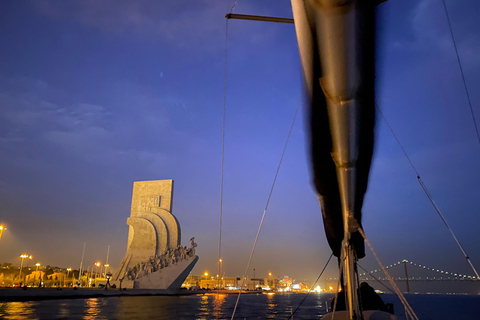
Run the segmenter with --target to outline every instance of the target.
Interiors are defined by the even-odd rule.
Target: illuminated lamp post
[[[42,265],[38,262],[35,264],[36,268],[36,275],[37,277],[38,268]],[[35,278],[34,280],[36,280]]]
[[[35,264],[36,268],[34,282],[33,286],[34,285],[35,287],[35,281],[37,277],[37,274],[38,276],[39,280],[40,279],[40,275],[38,275],[37,272],[38,272],[38,268],[42,265],[38,262]]]
[[[206,280],[208,280],[208,274],[209,276],[208,272],[206,272],[204,273],[205,279]],[[208,289],[208,285],[206,282],[207,287]]]
[[[67,280],[68,278],[69,274],[72,269],[70,268],[68,268],[66,269],[67,273]],[[65,285],[65,279],[64,281],[64,287]]]
[[[223,287],[223,282],[221,286],[220,284],[220,278],[224,279],[223,278],[222,276],[223,274],[223,259],[220,258],[219,261],[219,275],[217,275],[218,281],[217,285],[219,289],[220,289],[222,285]]]
[[[107,269],[109,268],[109,264],[108,263],[104,265],[105,269],[105,278],[107,274]]]
[[[94,281],[95,287],[96,285],[97,269],[101,264],[100,262],[97,262],[93,265],[95,265],[95,270]]]
[[[25,259],[27,258],[32,259],[32,256],[27,254],[23,254],[19,257],[22,259],[21,264],[19,275],[19,279],[21,282],[22,276],[22,271],[24,260]]]
[[[3,231],[7,229],[5,226],[1,225],[0,226],[0,240],[3,232]]]

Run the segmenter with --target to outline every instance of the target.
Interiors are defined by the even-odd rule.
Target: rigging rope
[[[404,306],[407,319],[408,319],[409,315],[412,319],[416,320],[419,320],[415,313],[405,298],[402,293],[396,285],[394,281],[379,258],[376,252],[373,248],[369,240],[366,236],[364,232],[363,228],[359,227],[358,230],[364,239],[368,246],[372,252],[378,263],[384,272],[393,288],[403,305]]]
[[[263,223],[269,204],[274,188],[278,175],[283,159],[288,143],[297,115],[302,99],[304,90],[303,89],[293,118],[281,156],[271,188],[265,207],[259,226],[255,239],[249,259],[243,276],[242,287],[243,288],[246,276],[254,253],[259,236]],[[239,291],[237,298],[231,318],[233,320],[238,304],[241,295],[241,291]]]
[[[320,278],[323,274],[330,261],[333,256],[333,253],[332,253],[326,263],[319,275],[312,286],[311,287],[311,288],[315,287],[316,283],[318,282]],[[293,319],[293,317],[297,311],[301,306],[304,302],[310,293],[311,291],[312,290],[308,291],[304,298],[299,304],[296,308],[294,312],[290,315],[288,319]]]
[[[220,287],[219,283],[221,276],[221,252],[222,230],[223,202],[223,195],[224,173],[224,160],[225,138],[225,119],[226,109],[227,75],[227,65],[228,43],[228,21],[226,18],[225,39],[225,61],[224,86],[223,109],[222,137],[222,145],[221,168],[220,205],[219,224],[219,234],[218,257],[218,273],[217,294]]]
[[[357,262],[357,266],[359,267],[367,273],[373,278],[388,290],[393,293],[395,294],[395,293],[392,289],[385,285],[382,281],[377,278],[371,273],[369,272],[359,264]]]
[[[343,271],[345,259],[344,254],[344,250],[342,250],[341,253],[340,261],[341,261],[339,270],[339,274],[334,300],[334,304],[332,312],[332,319],[335,319],[335,314],[337,305],[339,289],[341,284],[341,280],[343,276]],[[346,293],[342,291],[342,295]]]
[[[222,229],[223,205],[223,195],[224,173],[224,162],[225,140],[225,123],[226,111],[227,89],[227,73],[228,43],[228,19],[226,19],[225,36],[225,48],[224,79],[223,102],[223,110],[222,133],[222,143],[221,168],[220,201],[219,226],[219,234],[218,257],[218,264],[217,295],[219,292],[220,287],[221,271],[221,265],[222,261],[221,256]],[[231,14],[237,4],[238,0],[236,0],[230,10]],[[227,7],[228,9],[228,2]]]
[[[386,118],[381,111],[377,104],[376,106],[377,110],[384,120],[388,127],[404,154],[406,158],[410,164],[417,177],[417,179],[420,185],[441,219],[444,223],[454,239],[474,272],[477,278],[480,279],[479,275],[476,269],[470,259],[467,253],[464,249],[455,235],[453,231],[447,222],[440,209],[435,203],[426,186],[420,176],[416,168],[409,157],[389,123]]]
[[[479,131],[476,120],[471,101],[464,74],[458,51],[451,24],[445,0],[442,0],[447,20],[449,28],[457,59],[465,91],[469,106],[473,121],[477,137],[479,143],[480,145],[480,136]]]
[[[420,184],[428,198],[441,218],[447,228],[456,242],[463,254],[473,270],[478,280],[480,278],[475,267],[473,265],[468,255],[459,241],[455,235],[453,231],[445,219],[439,208],[434,201],[425,185],[419,175],[417,178]]]

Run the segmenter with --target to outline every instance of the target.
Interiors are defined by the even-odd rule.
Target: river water
[[[170,296],[131,296],[99,298],[0,303],[0,319],[153,319],[230,319],[237,296],[233,295],[210,295]],[[438,295],[405,295],[420,319],[470,320],[475,319],[480,319],[480,296]],[[276,294],[272,295],[260,294],[241,295],[235,319],[288,319],[291,313],[304,298],[304,294]],[[326,312],[326,305],[331,303],[332,294],[310,294],[303,304],[294,315],[294,319],[320,319]],[[396,315],[401,319],[405,319],[401,304],[394,295],[386,294],[381,296],[386,303],[394,303]]]

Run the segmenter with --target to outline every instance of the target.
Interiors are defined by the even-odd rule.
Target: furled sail
[[[325,230],[328,242],[335,256],[340,257],[347,224],[352,233],[349,240],[355,251],[357,259],[365,256],[364,241],[354,226],[361,225],[363,200],[367,187],[374,142],[375,105],[374,90],[375,64],[375,2],[366,0],[292,0],[292,5],[300,55],[305,81],[309,94],[310,135],[313,181],[321,206]]]

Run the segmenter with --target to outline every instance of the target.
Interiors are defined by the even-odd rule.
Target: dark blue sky
[[[79,266],[83,242],[87,241],[86,264],[105,260],[107,245],[111,245],[110,264],[116,267],[125,252],[128,228],[125,222],[129,214],[133,180],[175,179],[174,213],[181,223],[184,245],[191,236],[196,236],[200,258],[194,273],[215,270],[217,258],[225,40],[225,16],[234,1],[105,1],[1,1],[0,11],[0,221],[9,226],[0,243],[0,261],[18,262],[20,253],[30,253],[41,263],[75,268]],[[377,101],[476,267],[480,267],[480,239],[478,214],[480,206],[480,148],[476,137],[441,0],[406,1],[390,0],[378,7]],[[282,150],[301,92],[300,66],[293,25],[240,21],[229,21],[225,166],[223,253],[226,274],[240,275],[245,267]],[[386,264],[406,259],[460,273],[472,274],[455,244],[417,182],[416,177],[382,119],[378,119],[376,148],[364,210],[364,229]],[[330,254],[323,232],[320,210],[310,182],[303,109],[295,124],[252,265],[261,274],[289,275],[300,278],[315,277]],[[451,0],[447,3],[476,117],[480,120],[480,93],[476,88],[480,80],[480,2]],[[239,13],[291,17],[290,1],[239,0],[234,12]],[[363,266],[376,266],[371,254],[367,253]],[[336,268],[332,265],[328,272],[333,277]]]

